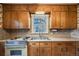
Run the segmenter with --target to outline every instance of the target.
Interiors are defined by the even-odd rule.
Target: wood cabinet
[[[39,56],[39,42],[29,42],[28,45],[28,56]]]
[[[54,7],[53,5],[52,7],[51,20],[51,29],[76,29],[77,27],[77,5],[61,5],[57,6]],[[55,8],[56,7],[58,8]]]
[[[51,42],[40,42],[40,46],[39,53],[40,56],[51,56]]]
[[[52,12],[51,16],[52,14],[51,18],[52,16],[51,23],[51,28],[56,29],[58,28],[59,30],[61,23],[60,19],[61,21],[60,16],[60,12]]]
[[[51,54],[51,43],[47,42],[29,42],[28,47],[28,55],[31,56],[50,56]]]
[[[0,56],[5,56],[5,49],[4,42],[0,42]]]
[[[60,16],[61,18],[60,22],[61,20],[60,24],[61,22],[60,26],[60,29],[70,29],[70,26],[68,25],[70,25],[68,17],[68,12],[63,12],[65,11],[61,12]]]
[[[64,12],[52,12],[51,16],[52,14],[51,24],[51,28],[54,29],[76,29],[77,27],[77,12],[68,12],[62,11]]]
[[[51,23],[52,24],[51,27],[53,29],[69,29],[70,28],[69,24],[70,25],[68,17],[68,12],[52,12],[52,16]]]
[[[3,14],[3,28],[9,29],[10,28],[11,18],[11,12],[5,12],[5,14]]]
[[[71,42],[64,41],[60,42],[62,41],[58,42],[52,42],[52,51],[51,49],[52,53],[52,56],[75,56],[75,42],[69,41]]]
[[[3,28],[8,29],[29,29],[29,12],[26,12],[22,11],[24,12],[14,11],[6,11],[8,12],[4,12],[3,17],[4,21],[3,19]]]
[[[77,27],[77,12],[76,11],[74,12],[70,12],[68,13],[69,23],[70,25],[68,26],[72,29],[76,29]]]
[[[28,45],[28,55],[31,56],[79,56],[79,41],[58,41],[46,42],[42,41],[40,42],[29,42]]]

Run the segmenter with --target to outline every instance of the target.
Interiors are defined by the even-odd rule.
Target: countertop
[[[32,40],[30,39],[26,41],[79,41],[79,38],[74,38],[71,37],[67,38],[49,38],[49,40]]]
[[[57,38],[53,37],[55,38],[50,38],[47,40],[42,40],[44,39],[40,40],[39,39],[33,40],[31,40],[31,38],[24,40],[28,42],[35,41],[79,41],[79,38],[67,37],[69,38],[65,37],[67,38],[63,37],[65,38]],[[7,40],[0,40],[0,42],[5,42]]]

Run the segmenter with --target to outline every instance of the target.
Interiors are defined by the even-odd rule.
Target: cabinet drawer
[[[39,47],[39,42],[29,42],[28,45],[30,46],[34,46]]]
[[[40,42],[40,47],[51,47],[51,42]]]

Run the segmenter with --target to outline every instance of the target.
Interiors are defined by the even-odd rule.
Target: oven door
[[[10,50],[10,56],[22,56],[22,50]]]
[[[27,49],[25,48],[9,48],[5,50],[5,55],[8,56],[26,56],[27,54]]]

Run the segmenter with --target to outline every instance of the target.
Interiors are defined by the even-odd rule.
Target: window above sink
[[[32,24],[31,23],[32,27],[32,33],[39,33],[37,34],[41,33],[39,34],[44,33],[48,33],[48,24],[49,14],[31,14],[31,18],[32,22],[31,20]]]

